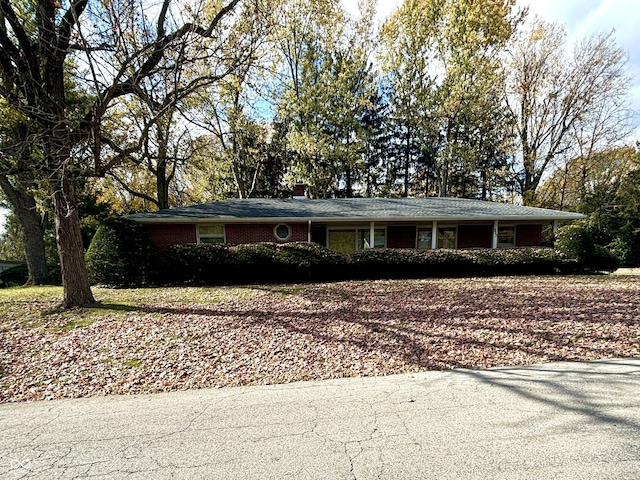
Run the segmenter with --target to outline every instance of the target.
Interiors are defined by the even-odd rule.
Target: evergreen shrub
[[[577,222],[570,225],[564,226],[558,230],[555,247],[569,259],[574,260],[573,270],[567,273],[614,271],[620,266],[620,259],[616,256],[614,252],[606,248],[595,244],[586,226],[582,222]]]
[[[137,223],[121,218],[111,218],[104,221],[97,230],[85,255],[88,275],[92,283],[121,287],[139,286],[151,283],[153,278],[155,249],[144,228]]]

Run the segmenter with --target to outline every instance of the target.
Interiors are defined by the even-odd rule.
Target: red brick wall
[[[479,248],[492,248],[493,225],[460,225],[458,228],[458,249]]]
[[[533,246],[540,246],[542,242],[542,225],[516,225],[516,246],[520,247]]]
[[[416,226],[389,226],[387,229],[387,248],[416,248]]]
[[[170,246],[180,244],[192,244],[197,242],[196,231],[196,226],[192,224],[165,224],[161,225],[144,225],[153,243],[159,250],[163,250]]]
[[[233,245],[266,242],[276,242],[280,243],[295,242],[306,242],[308,239],[308,227],[306,223],[301,224],[289,224],[292,230],[291,237],[285,242],[280,241],[275,237],[274,230],[277,224],[225,224],[226,242]]]

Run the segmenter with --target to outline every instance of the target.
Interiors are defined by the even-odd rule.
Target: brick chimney
[[[301,182],[297,182],[294,186],[293,197],[295,199],[306,199],[305,190],[306,192],[306,186],[305,184]]]

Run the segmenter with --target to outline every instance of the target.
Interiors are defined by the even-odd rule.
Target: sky
[[[635,0],[517,0],[517,6],[522,7],[529,7],[530,16],[537,15],[544,20],[558,22],[566,27],[569,45],[594,33],[615,31],[614,35],[618,45],[627,52],[629,72],[632,78],[632,86],[630,92],[631,108],[636,112],[640,112],[640,2]],[[390,15],[400,4],[401,0],[378,0],[378,20],[382,21]],[[350,13],[356,14],[358,0],[342,0],[343,4]],[[636,123],[640,123],[640,118],[636,116]]]
[[[615,31],[614,35],[619,46],[623,48],[629,56],[628,65],[632,81],[630,96],[631,106],[634,111],[640,113],[640,1],[632,0],[518,0],[517,4],[521,7],[529,6],[531,15],[537,15],[546,21],[555,21],[562,24],[566,27],[570,44],[593,33]],[[384,21],[402,1],[399,0],[378,0],[378,21]],[[357,10],[357,0],[342,0],[348,11],[355,14]],[[0,232],[4,231],[5,212],[0,207]],[[640,117],[636,116],[636,122],[640,124]]]

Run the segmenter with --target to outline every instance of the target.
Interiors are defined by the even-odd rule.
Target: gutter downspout
[[[437,221],[434,220],[432,223],[432,243],[431,247],[433,250],[437,249],[437,236],[438,232]]]
[[[370,249],[374,248],[375,244],[375,222],[370,222],[369,241],[369,247]]]

